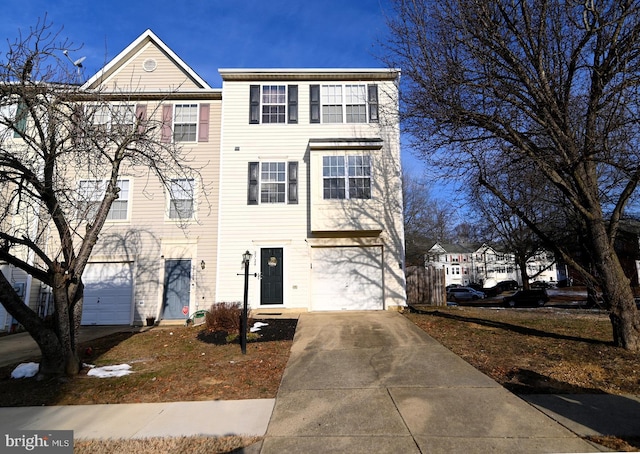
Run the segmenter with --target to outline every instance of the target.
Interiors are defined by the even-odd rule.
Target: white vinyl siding
[[[284,248],[284,307],[312,310],[312,279],[316,264],[312,264],[312,252],[318,242],[327,247],[338,245],[352,247],[362,242],[360,232],[366,242],[384,243],[384,270],[385,302],[388,306],[403,305],[402,243],[394,239],[402,237],[402,224],[395,225],[395,214],[388,214],[400,205],[392,192],[393,203],[383,198],[386,183],[391,180],[400,190],[399,173],[393,165],[399,165],[399,151],[396,128],[385,129],[387,124],[346,123],[346,85],[365,86],[376,85],[381,95],[380,104],[385,107],[396,101],[387,95],[397,89],[393,82],[364,77],[362,82],[349,74],[349,80],[342,80],[339,74],[324,75],[315,79],[305,71],[280,79],[270,73],[262,80],[258,74],[240,72],[238,77],[229,69],[230,78],[223,69],[223,121],[224,141],[221,151],[220,192],[219,258],[215,302],[242,301],[243,291],[236,274],[241,272],[242,253],[248,250],[251,254],[248,301],[251,308],[260,308],[260,280],[252,275],[261,272],[260,253],[262,248],[279,247]],[[348,173],[347,156],[370,156],[371,172],[371,199],[323,200],[322,157],[330,155],[343,156],[345,179]],[[253,98],[255,117],[250,116],[252,102],[251,91],[267,85],[287,85],[292,80],[297,85],[298,121],[296,125],[262,124],[261,96]],[[261,163],[286,163],[287,203],[262,203],[260,185]],[[342,123],[326,123],[322,121],[321,96],[323,84],[341,86]],[[297,205],[290,205],[289,181],[293,175],[287,165],[293,162],[297,163]],[[354,106],[350,111],[351,115],[361,116],[361,90],[351,97]],[[354,191],[362,191],[367,183],[358,184],[358,164],[352,166]],[[312,122],[311,99],[316,93],[317,86],[318,122]],[[386,171],[389,176],[378,182],[375,176]],[[380,270],[375,278],[381,279]]]

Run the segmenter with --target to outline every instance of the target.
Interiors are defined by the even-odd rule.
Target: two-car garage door
[[[383,294],[382,247],[373,246],[371,247],[313,247],[312,252],[312,310],[318,311],[335,310],[383,310]]]
[[[127,325],[131,323],[132,298],[133,297],[132,286],[133,279],[132,272],[133,268],[131,263],[89,263],[85,269],[83,280],[85,287],[82,320],[81,325]]]

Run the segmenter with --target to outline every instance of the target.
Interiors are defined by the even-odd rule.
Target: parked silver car
[[[457,287],[451,288],[447,291],[447,299],[455,301],[467,301],[474,300],[483,299],[487,296],[482,292],[474,289],[470,287]]]

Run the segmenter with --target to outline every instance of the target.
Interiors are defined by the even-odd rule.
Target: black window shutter
[[[249,124],[258,124],[260,117],[260,85],[250,85],[250,117]]]
[[[369,122],[379,122],[378,93],[378,87],[376,84],[372,84],[368,86],[368,91],[369,113]]]
[[[259,162],[249,162],[248,169],[248,205],[258,205],[258,188],[259,184],[258,180],[259,174]]]
[[[320,123],[320,85],[310,85],[310,123]]]
[[[298,124],[298,85],[288,85],[288,123],[293,124]]]
[[[288,204],[298,204],[298,162],[288,162]]]
[[[15,123],[13,135],[14,138],[18,138],[25,134],[26,130],[26,127],[28,111],[26,104],[20,102],[17,107],[15,117]]]

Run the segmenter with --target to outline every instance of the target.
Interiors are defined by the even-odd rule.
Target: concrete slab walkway
[[[261,450],[263,454],[290,452],[320,453],[335,452],[364,453],[436,453],[463,452],[467,454],[494,452],[540,453],[545,452],[598,452],[598,449],[481,373],[416,327],[400,314],[392,312],[301,313],[291,354],[276,400],[275,406]]]

